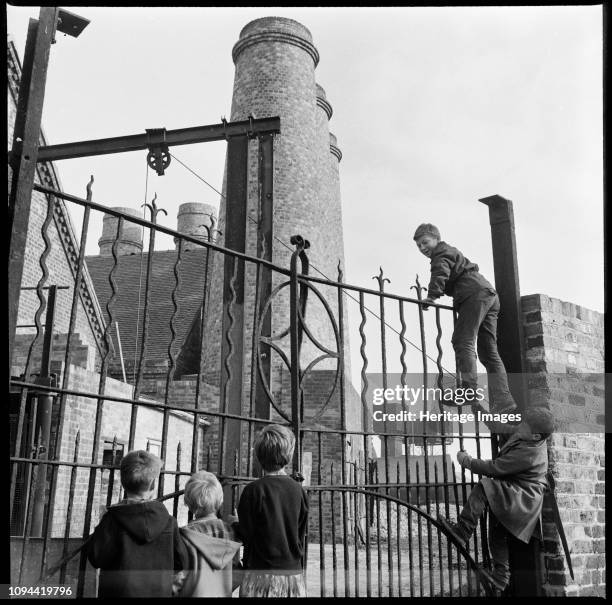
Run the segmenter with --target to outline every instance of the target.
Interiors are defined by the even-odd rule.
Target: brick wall
[[[170,382],[168,386],[168,401],[171,405],[183,407],[187,410],[197,409],[218,411],[219,391],[218,387],[202,382],[200,386],[200,395],[196,400],[197,384],[197,375],[185,375],[181,379]],[[218,421],[216,417],[198,414],[201,430],[201,440],[197,447],[196,470],[207,469],[216,472],[217,468],[218,440]],[[184,462],[181,466],[182,470],[191,470],[191,445],[187,450],[183,446]],[[158,380],[156,384],[157,392],[157,399],[163,400],[165,398],[166,386],[166,380]],[[194,417],[193,413],[188,416]]]
[[[544,528],[544,590],[548,596],[605,596],[605,508],[604,357],[603,314],[540,294],[522,297],[522,308],[527,355],[527,370],[529,374],[530,404],[547,404],[560,425],[549,441],[549,465],[555,477],[557,499],[570,550],[575,580],[570,577],[558,534],[552,519],[550,496],[545,501],[543,514]]]
[[[42,336],[32,348],[33,339],[31,334],[21,334],[17,333],[15,338],[14,347],[12,375],[17,377],[25,367],[28,355],[30,355],[30,368],[34,371],[39,371],[41,366],[43,343]],[[94,349],[84,344],[79,333],[72,333],[71,338],[71,352],[69,363],[75,366],[86,368],[95,371],[98,358]],[[65,354],[67,339],[67,334],[61,334],[55,333],[53,337],[50,359],[51,365],[61,370],[65,361]]]
[[[59,460],[73,461],[77,432],[80,437],[78,462],[88,464],[92,462],[94,431],[98,406],[96,399],[73,396],[68,396],[66,402],[66,407],[60,443]],[[180,442],[180,470],[189,472],[193,433],[192,414],[171,411],[168,415],[168,423],[164,469],[170,471],[177,469],[178,446]],[[102,463],[103,441],[111,441],[116,437],[118,444],[124,444],[124,452],[127,452],[132,405],[122,402],[104,401],[102,405],[100,436],[101,442],[94,459],[98,464]],[[163,414],[159,409],[138,406],[135,428],[134,449],[147,449],[147,443],[160,443],[162,436]],[[58,473],[56,495],[54,503],[52,536],[57,537],[64,535],[70,488],[70,467],[61,467]],[[82,535],[85,511],[88,493],[89,469],[79,469],[76,478],[70,536]],[[100,375],[84,368],[71,366],[69,388],[83,392],[98,392]],[[91,530],[97,524],[106,504],[109,471],[98,472],[93,495],[92,521]],[[132,398],[133,386],[107,377],[103,393],[124,398]],[[165,479],[164,493],[172,493],[175,489],[174,474],[168,474]],[[118,472],[114,474],[115,486],[111,502],[116,502],[120,496]],[[182,523],[186,522],[187,512],[180,499],[178,520]],[[178,489],[183,488],[188,476],[181,476]],[[173,503],[169,500],[165,503],[171,512]]]

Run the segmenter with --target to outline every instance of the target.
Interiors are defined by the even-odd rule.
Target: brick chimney
[[[123,255],[140,254],[143,248],[142,237],[142,226],[124,219],[122,231],[119,235],[119,243],[117,251],[117,255]],[[100,252],[100,256],[112,256],[112,247],[117,237],[118,224],[119,218],[109,214],[105,214],[103,220],[103,230],[102,235],[98,241]],[[138,210],[127,207],[113,207],[112,209],[138,218],[142,218],[142,214]]]
[[[192,202],[190,203],[184,203],[180,205],[177,217],[177,231],[183,234],[191,236],[203,241],[208,241],[209,231],[212,223],[211,214],[214,218],[216,223],[217,212],[214,206],[206,203]],[[189,241],[183,240],[182,250],[187,251],[198,248],[198,245]],[[175,236],[174,240],[177,251],[179,242]],[[211,240],[214,241],[215,233],[210,233]]]

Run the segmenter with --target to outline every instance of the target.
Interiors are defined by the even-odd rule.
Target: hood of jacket
[[[106,514],[111,516],[115,522],[123,528],[136,542],[144,544],[155,540],[165,530],[172,518],[163,503],[158,501],[146,501],[137,503],[119,503],[108,508]]]
[[[198,531],[185,527],[180,529],[181,535],[185,542],[192,546],[206,561],[211,568],[216,570],[225,568],[231,561],[236,551],[240,548],[240,544],[226,538],[219,538],[213,537]]]

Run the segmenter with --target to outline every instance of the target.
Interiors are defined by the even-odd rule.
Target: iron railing
[[[20,565],[12,572],[16,583],[38,579],[76,584],[78,597],[93,591],[84,547],[104,508],[119,499],[116,452],[120,441],[125,452],[157,440],[165,465],[159,481],[158,496],[181,521],[189,518],[180,498],[186,479],[195,471],[205,467],[222,475],[227,510],[235,508],[243,485],[258,475],[251,448],[256,430],[270,421],[290,425],[297,438],[294,469],[303,472],[311,501],[307,569],[311,592],[339,595],[427,596],[488,592],[475,567],[488,559],[484,524],[466,551],[449,541],[434,516],[456,516],[474,481],[450,461],[452,446],[473,443],[478,456],[494,449],[490,435],[440,421],[436,429],[403,425],[403,431],[373,430],[369,392],[373,366],[386,389],[394,372],[403,386],[414,373],[427,385],[459,384],[454,362],[444,362],[444,347],[455,317],[451,307],[435,304],[427,316],[422,305],[422,288],[417,278],[414,299],[386,293],[383,271],[377,277],[378,290],[344,284],[341,270],[336,281],[309,274],[308,241],[296,235],[289,268],[218,245],[210,228],[204,241],[157,224],[158,208],[155,201],[147,205],[152,220],[137,218],[92,201],[91,182],[85,199],[36,184],[37,198],[47,215],[40,228],[40,244],[23,253],[40,264],[40,277],[35,287],[39,305],[29,317],[24,310],[21,337],[29,349],[17,376],[10,381],[13,404],[11,511],[13,544]],[[126,282],[125,266],[136,262],[118,254],[125,223],[137,225],[149,234],[148,252],[140,258],[143,281],[131,382],[120,380],[119,340],[114,336],[118,312],[134,292],[136,283]],[[195,245],[201,256],[198,272],[198,311],[192,326],[197,342],[197,371],[190,377],[175,375],[181,347],[177,331],[182,289],[195,278],[185,274],[185,243]],[[118,219],[111,259],[106,263],[106,293],[95,292],[103,312],[83,307],[83,287],[93,284],[85,255],[92,213],[107,213]],[[58,285],[48,266],[54,212],[74,204],[83,210],[80,240]],[[179,244],[168,280],[172,311],[152,328],[150,322],[157,297],[155,235],[172,235]],[[46,358],[56,357],[57,382],[34,379],[36,353],[45,330]],[[55,303],[56,319],[43,327],[41,317],[48,304],[43,292],[49,285],[69,288]],[[76,363],[77,333],[98,353],[92,362]],[[349,343],[359,344],[359,390],[352,386]],[[37,419],[43,401],[50,401],[50,428],[46,435]],[[152,330],[165,333],[165,342],[149,349]],[[53,336],[65,336],[65,345],[52,356]],[[105,441],[112,444],[109,463],[103,459]],[[243,275],[242,300],[237,295],[237,275]],[[86,316],[91,328],[89,338],[83,333]],[[417,352],[415,360],[410,359],[408,344]],[[47,506],[36,509],[42,498]],[[416,322],[406,320],[414,312]]]

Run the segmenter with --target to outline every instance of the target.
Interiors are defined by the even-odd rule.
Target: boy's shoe
[[[467,543],[467,538],[464,537],[460,529],[458,524],[445,518],[438,514],[437,520],[443,527],[452,537],[458,544],[465,548]]]
[[[496,591],[503,592],[507,588],[508,584],[508,580],[501,578],[482,565],[478,565],[478,568],[482,574]]]

